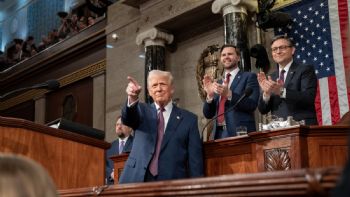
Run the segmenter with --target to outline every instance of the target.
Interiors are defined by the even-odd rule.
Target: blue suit
[[[116,155],[119,155],[119,139],[115,139],[111,144],[111,146],[106,152],[106,176],[107,184],[113,184],[114,182],[112,179],[115,177],[110,177],[110,175],[112,172],[114,168],[114,162],[109,158]],[[133,136],[130,135],[127,140],[122,151],[123,153],[127,153],[131,151],[133,142]]]
[[[286,98],[282,98],[278,95],[272,94],[269,101],[266,103],[263,99],[262,94],[260,97],[258,109],[263,115],[271,111],[272,114],[285,119],[289,116],[293,116],[294,120],[305,120],[306,125],[318,125],[317,121],[314,103],[316,94],[317,86],[317,80],[313,66],[307,65],[299,64],[294,61],[288,71],[287,76],[285,80],[284,86],[286,90]],[[279,76],[278,71],[271,74],[271,79],[276,80]]]
[[[179,108],[174,105],[171,113],[168,122],[162,142],[160,152],[158,163],[158,173],[157,180],[162,180],[179,179],[193,177],[202,177],[204,172],[203,163],[203,158],[202,141],[199,134],[197,118],[194,114],[185,110]],[[122,122],[130,127],[134,129],[134,140],[133,147],[124,167],[119,183],[129,183],[144,182],[145,176],[156,148],[157,132],[157,112],[154,104],[150,105],[138,102],[129,108],[125,105],[122,111]]]
[[[243,126],[247,127],[248,132],[252,131],[256,131],[254,112],[258,104],[259,94],[259,87],[256,74],[249,72],[244,72],[240,70],[235,77],[229,89],[232,91],[232,96],[231,100],[227,100],[225,104],[225,111],[234,105],[238,100],[244,93],[247,88],[252,88],[252,94],[248,97],[244,99],[238,104],[236,108],[229,112],[225,114],[226,130],[218,136],[216,133],[216,122],[215,122],[211,136],[211,139],[216,139],[234,136],[236,136],[236,127]],[[209,119],[213,118],[218,112],[220,97],[221,96],[215,93],[213,101],[209,103],[205,101],[203,108],[203,113],[206,118]]]

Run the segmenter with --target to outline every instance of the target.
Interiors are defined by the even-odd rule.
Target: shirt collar
[[[229,72],[225,71],[224,76],[225,78],[228,72],[229,73],[231,74],[231,78],[229,79],[234,79],[234,78],[237,74],[239,71],[240,70],[238,66]]]
[[[123,139],[119,138],[119,142],[124,141],[125,144],[127,140],[128,140],[129,136],[124,138]]]
[[[172,100],[165,106],[164,107],[164,108],[166,112],[170,112],[172,110],[173,106]],[[157,111],[157,113],[160,107],[156,102],[155,104]]]
[[[290,62],[282,69],[285,70],[285,73],[289,73],[288,72],[293,62],[293,58],[291,61],[292,62]],[[281,72],[282,68],[279,64],[279,74]]]

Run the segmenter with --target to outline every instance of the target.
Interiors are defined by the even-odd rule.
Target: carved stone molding
[[[156,45],[165,46],[165,44],[170,44],[173,42],[174,36],[171,34],[166,33],[159,30],[155,28],[151,28],[151,29],[145,31],[139,34],[138,35],[136,38],[136,44],[139,45],[144,44],[145,46],[145,47],[153,45]]]
[[[277,148],[275,149],[265,150],[264,156],[265,158],[265,170],[268,171],[288,170],[292,169],[291,168],[290,158],[287,149],[283,149]]]
[[[256,12],[258,7],[258,5],[257,1],[249,0],[215,0],[212,5],[212,12],[216,14],[218,14],[221,10],[224,16],[225,15],[229,13],[231,13],[238,12],[247,14],[247,10],[251,12]]]

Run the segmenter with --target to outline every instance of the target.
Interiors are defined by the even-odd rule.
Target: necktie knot
[[[225,83],[228,84],[229,83],[231,74],[229,73],[227,73],[226,76]]]
[[[284,81],[284,73],[286,72],[283,68],[280,72],[279,79],[283,81]]]

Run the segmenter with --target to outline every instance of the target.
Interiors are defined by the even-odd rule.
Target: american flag
[[[318,89],[315,104],[319,125],[331,125],[337,122],[345,113],[349,111],[350,88],[350,71],[349,42],[347,42],[349,32],[349,13],[350,7],[349,0],[305,0],[280,10],[290,14],[293,19],[293,24],[287,28],[275,30],[276,35],[285,33],[295,41],[297,51],[294,56],[298,62],[314,65],[316,74],[318,79]]]

